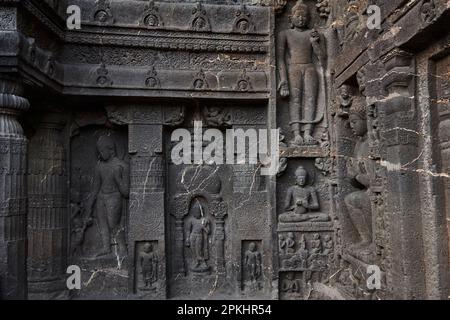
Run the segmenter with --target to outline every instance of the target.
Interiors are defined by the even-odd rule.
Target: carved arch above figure
[[[158,7],[155,4],[154,0],[149,0],[146,6],[146,8],[142,15],[141,20],[139,24],[140,26],[144,26],[148,28],[155,28],[162,27],[164,26],[164,22],[161,15],[160,15]]]
[[[207,32],[211,31],[211,26],[209,18],[206,11],[201,2],[198,2],[196,6],[192,11],[192,17],[190,23],[191,30],[196,31],[200,31]]]
[[[95,4],[96,4],[96,6],[92,19],[95,22],[102,25],[110,25],[114,23],[114,18],[111,11],[111,0],[97,0]]]

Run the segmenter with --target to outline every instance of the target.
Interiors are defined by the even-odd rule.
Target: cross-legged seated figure
[[[296,184],[288,189],[285,202],[285,212],[279,215],[279,222],[304,222],[308,221],[315,222],[328,221],[330,215],[310,210],[319,210],[319,205],[318,198],[316,189],[311,186],[306,186],[308,174],[305,168],[300,165],[295,172],[296,178]]]

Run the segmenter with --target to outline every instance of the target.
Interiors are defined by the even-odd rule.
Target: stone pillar
[[[155,252],[159,258],[156,290],[148,297],[166,299],[165,228],[165,164],[163,152],[163,124],[151,122],[158,119],[152,119],[144,115],[153,111],[152,107],[133,114],[133,118],[129,127],[129,151],[131,155],[130,168],[131,183],[130,188],[129,229],[128,241],[130,257],[130,262],[134,264],[130,269],[131,291],[139,295],[137,272],[132,271],[139,267],[135,252],[139,242],[153,242]]]
[[[28,167],[28,193],[29,197],[28,208],[28,257],[27,261],[29,292],[31,298],[35,293],[37,298],[54,298],[65,289],[65,272],[67,264],[67,226],[68,222],[67,211],[67,186],[66,155],[61,132],[64,126],[61,115],[53,113],[45,116],[42,120],[35,135],[30,140]]]
[[[439,125],[439,136],[441,151],[441,171],[443,175],[447,175],[450,171],[450,119],[446,119],[441,121]],[[447,224],[448,240],[448,248],[450,254],[450,183],[450,178],[447,176],[443,176],[443,182],[445,191],[445,207]],[[450,255],[449,253],[449,266],[450,264]]]
[[[382,58],[386,72],[381,80],[381,84],[384,91],[385,99],[377,103],[381,114],[379,119],[382,123],[381,138],[384,148],[382,157],[387,170],[387,192],[386,211],[390,213],[390,245],[391,267],[388,281],[393,298],[402,299],[422,299],[425,285],[423,262],[423,245],[421,233],[422,216],[420,208],[417,204],[417,196],[420,192],[418,167],[419,151],[418,117],[415,102],[415,70],[413,56],[399,49],[395,49]]]
[[[27,141],[17,117],[22,112],[29,108],[29,102],[22,96],[22,88],[20,84],[12,80],[0,79],[0,299],[25,299],[27,295],[26,252],[26,212],[27,204],[26,181],[26,153]]]
[[[266,190],[261,188],[260,164],[249,164],[248,145],[246,141],[246,159],[245,164],[238,164],[232,165],[233,175],[233,211],[230,215],[234,232],[232,241],[233,245],[233,265],[235,268],[236,279],[235,283],[239,284],[239,290],[253,297],[265,297],[270,295],[272,283],[272,245],[271,212],[269,202],[269,197]],[[244,261],[246,251],[251,242],[256,243],[256,250],[262,254],[262,273],[257,281],[258,285],[249,286],[249,279],[245,271]],[[264,123],[245,124],[241,123],[235,119],[233,126],[234,130],[242,129],[245,133],[248,129],[255,129],[264,128]],[[253,117],[249,113],[248,118]]]

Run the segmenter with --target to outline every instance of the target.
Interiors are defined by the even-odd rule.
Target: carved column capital
[[[23,87],[21,83],[12,79],[4,79],[0,78],[0,113],[5,114],[18,114],[29,109],[29,103],[27,99],[23,97]]]

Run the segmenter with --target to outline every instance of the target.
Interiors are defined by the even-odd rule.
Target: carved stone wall
[[[449,141],[449,32],[446,26],[450,13],[446,0],[401,1],[329,0],[148,1],[104,0],[43,1],[33,0],[0,1],[0,298],[59,299],[180,299],[185,298],[224,299],[249,298],[302,300],[315,299],[442,299],[448,297],[450,236]],[[194,150],[207,150],[209,141],[199,138],[209,130],[226,138],[229,130],[280,129],[278,174],[266,177],[261,171],[268,165],[259,158],[239,164],[199,162],[193,151],[191,163],[175,164],[172,154],[177,147],[177,129],[187,129]],[[65,289],[67,265],[78,265],[82,271],[82,290]],[[81,29],[66,29],[67,7],[70,3],[81,8]],[[370,28],[369,4],[380,6],[380,28]],[[370,287],[370,269],[380,275],[380,288]],[[243,153],[250,158],[250,146],[243,145]]]

